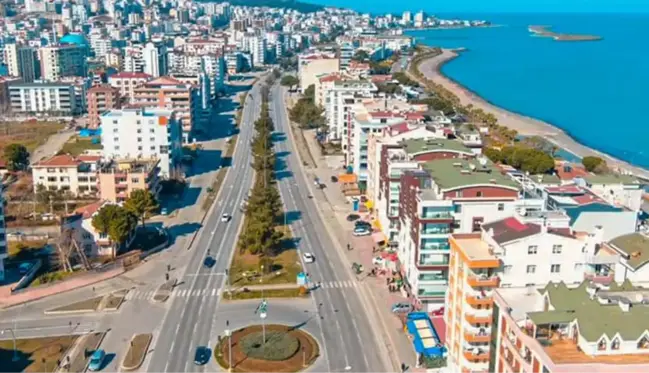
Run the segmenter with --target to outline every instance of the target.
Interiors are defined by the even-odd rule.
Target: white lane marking
[[[213,288],[212,291],[212,296],[215,296],[216,294],[216,288]]]

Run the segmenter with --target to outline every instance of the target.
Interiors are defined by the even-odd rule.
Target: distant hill
[[[310,13],[319,11],[325,8],[321,5],[302,2],[294,0],[228,0],[229,3],[236,6],[268,7],[277,8],[284,8],[293,9],[303,13]],[[224,1],[199,0],[203,2],[222,2]]]

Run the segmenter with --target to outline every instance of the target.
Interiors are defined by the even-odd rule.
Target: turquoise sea
[[[603,12],[590,14],[570,13],[557,14],[549,13],[521,14],[507,13],[437,14],[440,18],[485,19],[501,27],[464,29],[418,31],[410,33],[420,42],[428,45],[452,48],[465,47],[469,51],[444,66],[442,70],[445,74],[497,106],[548,122],[562,129],[583,144],[634,164],[649,168],[649,117],[646,112],[649,107],[649,50],[646,46],[649,33],[649,14],[608,14]],[[532,36],[528,29],[528,25],[551,25],[554,32],[602,35],[603,40],[595,42],[558,42],[551,39]],[[376,6],[369,10],[359,6],[358,10],[376,13],[404,10],[395,8],[384,10]]]

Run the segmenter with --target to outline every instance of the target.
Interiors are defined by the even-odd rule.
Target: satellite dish
[[[484,157],[480,157],[478,160],[481,166],[486,166],[487,162],[487,159]]]

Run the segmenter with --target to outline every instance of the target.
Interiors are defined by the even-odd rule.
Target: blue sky
[[[417,11],[421,9],[432,13],[455,12],[471,12],[475,13],[486,12],[571,12],[588,13],[592,12],[603,13],[615,12],[626,13],[649,12],[649,0],[435,0],[431,1],[421,0],[403,0],[399,1],[389,0],[305,0],[314,3],[343,7],[350,7],[359,11],[375,13],[396,12],[407,10]]]

